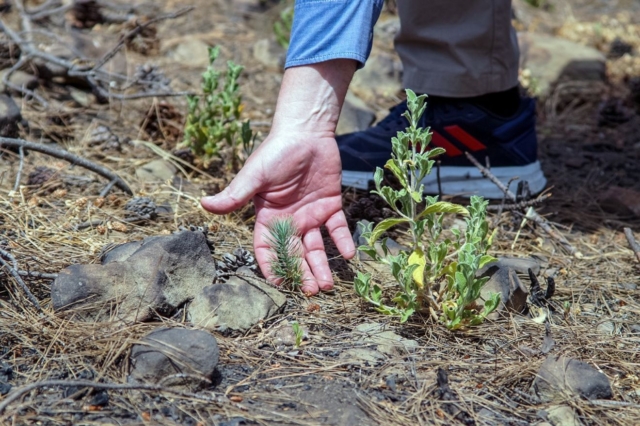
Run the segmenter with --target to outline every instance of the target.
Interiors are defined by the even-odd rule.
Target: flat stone
[[[9,82],[16,86],[30,90],[35,89],[38,85],[38,79],[34,75],[27,73],[23,71],[17,70],[11,74],[11,77],[9,78]],[[8,91],[15,94],[21,95],[21,92],[10,88],[5,87],[3,82],[5,74],[10,70],[6,69],[4,70],[0,70],[0,92]]]
[[[0,136],[5,137],[14,138],[18,136],[19,132],[19,125],[22,120],[22,118],[20,109],[15,102],[10,96],[0,94]]]
[[[242,331],[248,330],[260,321],[273,316],[283,308],[286,302],[286,296],[275,288],[254,276],[253,272],[248,267],[243,267],[237,270],[238,276],[231,276],[226,283],[218,283],[204,287],[195,297],[188,308],[188,318],[192,323],[209,330],[215,330],[221,327]]]
[[[581,426],[582,424],[578,415],[571,407],[563,405],[556,405],[550,407],[546,409],[547,413],[547,420],[554,426]]]
[[[384,361],[386,357],[380,352],[376,350],[368,348],[352,348],[345,351],[340,354],[339,358],[350,362],[353,361],[357,361],[356,364],[368,363],[370,365],[375,365],[380,362]]]
[[[537,95],[544,97],[549,95],[550,91],[557,82],[566,80],[579,81],[605,81],[606,71],[605,57],[596,49],[561,38],[539,33],[519,32],[518,37],[521,53],[521,68],[530,70],[532,78],[536,81]]]
[[[336,131],[338,135],[351,133],[365,130],[371,126],[377,116],[367,107],[366,103],[349,91],[348,90],[341,112]]]
[[[355,330],[363,334],[356,342],[376,345],[376,350],[381,353],[390,356],[403,355],[415,351],[420,345],[414,340],[406,339],[390,330],[384,330],[384,325],[377,323],[365,323],[357,326]]]
[[[169,57],[183,65],[205,69],[209,64],[209,55],[208,51],[209,45],[196,37],[190,37],[185,40],[176,46],[174,50],[170,52]]]
[[[542,401],[547,402],[573,395],[588,399],[609,399],[613,397],[611,386],[608,377],[588,364],[581,361],[561,356],[548,356],[538,371],[532,385],[532,390]]]
[[[636,191],[632,189],[614,186],[610,186],[599,198],[599,203],[602,209],[608,212],[628,216],[640,217],[640,192]]]
[[[371,56],[363,68],[357,71],[354,75],[350,87],[353,93],[362,99],[367,102],[372,102],[380,97],[390,97],[402,90],[401,76],[402,66],[398,58],[383,52],[376,52],[374,48]]]
[[[131,366],[129,377],[129,382],[139,382],[156,384],[186,386],[190,388],[197,388],[207,384],[211,377],[218,363],[219,357],[219,350],[216,339],[209,333],[204,331],[178,328],[160,328],[143,337],[139,343],[133,345],[130,356]],[[176,375],[184,375],[180,377],[171,377]]]
[[[176,168],[170,163],[161,159],[156,159],[136,169],[136,177],[144,182],[151,183],[156,183],[165,182],[173,179],[176,173]]]
[[[286,52],[278,43],[268,38],[264,38],[254,43],[253,48],[253,57],[268,69],[273,70],[279,70],[284,67]]]
[[[601,334],[606,335],[611,335],[615,334],[616,328],[615,323],[612,321],[606,321],[599,323],[596,327],[596,331]]]
[[[51,288],[51,298],[55,312],[66,311],[77,308],[83,308],[76,317],[80,319],[108,321],[114,319],[126,322],[143,321],[155,315],[169,315],[192,298],[213,281],[216,274],[215,262],[211,254],[205,235],[201,232],[184,231],[165,236],[148,237],[140,242],[138,249],[134,244],[101,258],[104,264],[72,265],[60,271]]]

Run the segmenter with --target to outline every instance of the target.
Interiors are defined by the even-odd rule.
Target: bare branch
[[[639,262],[640,262],[640,245],[636,239],[635,238],[631,229],[626,227],[624,229],[624,233],[629,244],[631,248]]]
[[[86,159],[73,154],[67,151],[55,148],[42,144],[25,141],[25,140],[0,137],[0,146],[21,147],[25,149],[40,152],[57,158],[62,159],[91,171],[109,180],[116,180],[115,185],[128,194],[133,195],[132,191],[125,181],[115,173],[105,167],[92,162]]]
[[[28,299],[31,303],[38,311],[42,312],[42,309],[38,301],[35,297],[31,292],[28,287],[24,282],[18,272],[18,265],[17,261],[14,256],[10,253],[4,250],[0,249],[0,262],[10,273],[26,295]],[[5,259],[11,260],[13,267],[7,263]]]
[[[62,387],[84,387],[100,389],[123,390],[137,390],[157,392],[165,392],[182,397],[210,403],[216,403],[221,405],[231,403],[228,399],[215,395],[211,396],[183,391],[169,387],[165,387],[160,385],[144,384],[131,384],[99,383],[90,381],[78,380],[45,380],[26,385],[16,389],[8,394],[0,404],[0,414],[4,413],[9,405],[20,398],[24,395],[38,388],[59,386]]]
[[[571,245],[568,240],[550,225],[548,221],[541,216],[530,206],[524,216],[538,225],[550,236],[556,240],[572,255],[580,256],[580,255],[576,248]],[[478,168],[483,175],[494,183],[509,199],[515,203],[517,203],[516,195],[512,192],[496,177],[474,157],[470,153],[466,152],[465,154],[470,161]]]

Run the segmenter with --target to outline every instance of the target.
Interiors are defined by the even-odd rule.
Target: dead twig
[[[25,149],[39,152],[61,159],[68,161],[72,164],[80,166],[112,181],[116,181],[115,185],[129,195],[133,195],[133,192],[123,179],[113,172],[105,167],[92,162],[86,159],[63,150],[37,143],[30,142],[20,139],[0,137],[0,146],[21,147]]]
[[[14,185],[13,190],[14,193],[18,190],[21,178],[24,165],[24,147],[20,145],[19,150],[19,157],[20,159],[18,171],[17,171]]]
[[[137,390],[169,393],[178,396],[210,403],[216,403],[221,405],[231,403],[227,399],[217,395],[211,396],[183,391],[158,385],[144,384],[131,384],[99,383],[90,381],[78,380],[45,380],[26,385],[16,389],[8,394],[0,404],[0,414],[4,413],[9,405],[24,395],[38,388],[59,386],[62,387],[83,387],[100,389],[123,390]]]
[[[517,203],[509,204],[491,205],[487,206],[487,210],[492,211],[498,211],[498,215],[500,212],[500,210],[505,211],[522,210],[527,208],[541,203],[551,197],[551,193],[546,193],[539,196],[530,200],[521,201]]]
[[[581,255],[573,245],[562,235],[550,225],[548,221],[537,213],[530,205],[524,215],[525,218],[532,221],[542,228],[547,234],[557,241],[572,255],[581,256]],[[512,192],[496,177],[474,157],[466,151],[465,156],[479,169],[483,176],[492,181],[509,199],[515,203],[518,202],[516,195]]]
[[[4,250],[0,249],[0,262],[9,272],[14,278],[32,304],[38,311],[42,312],[42,309],[38,301],[29,289],[22,279],[18,271],[18,265],[17,261],[14,256],[10,253]],[[5,259],[11,260],[13,267],[7,263]]]
[[[627,227],[624,228],[624,233],[628,242],[638,261],[640,262],[640,245],[636,239],[635,238],[631,229]]]
[[[63,69],[54,74],[59,77],[68,77],[84,79],[101,102],[111,99],[126,100],[153,97],[163,97],[191,95],[193,92],[178,92],[144,91],[129,94],[121,93],[113,93],[109,89],[113,88],[116,81],[126,82],[129,78],[125,75],[116,74],[101,69],[129,40],[150,25],[160,21],[179,17],[193,10],[191,6],[180,9],[174,12],[161,15],[146,22],[139,24],[133,29],[121,37],[116,46],[95,62],[74,52],[78,56],[70,61],[39,50],[31,40],[34,32],[31,21],[33,17],[26,12],[22,3],[18,1],[17,7],[22,19],[22,31],[16,32],[6,25],[4,21],[0,18],[0,31],[5,33],[15,43],[20,47],[21,55],[19,61],[21,66],[31,59],[38,59]],[[23,93],[34,98],[46,108],[48,104],[42,97],[25,88],[20,88],[8,81],[10,74],[18,68],[14,66],[12,71],[6,73],[3,79],[6,86]],[[24,34],[25,38],[21,38],[20,34]]]
[[[18,273],[22,276],[26,276],[36,278],[52,279],[56,279],[59,275],[55,273],[45,273],[41,272],[33,271],[18,270]]]

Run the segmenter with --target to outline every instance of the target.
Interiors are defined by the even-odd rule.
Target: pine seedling
[[[295,337],[295,347],[298,348],[301,346],[304,336],[304,331],[297,321],[292,322],[292,329],[294,333]]]
[[[267,226],[267,232],[266,241],[271,252],[270,264],[272,277],[282,281],[281,285],[291,288],[299,287],[302,283],[302,259],[303,253],[300,241],[301,235],[291,216],[275,217]]]

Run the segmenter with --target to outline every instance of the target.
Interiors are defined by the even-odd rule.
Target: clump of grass
[[[301,286],[302,282],[302,259],[303,253],[300,241],[301,235],[291,216],[275,217],[267,226],[267,232],[266,241],[272,254],[270,261],[271,273],[274,279],[281,280],[281,285],[291,288],[295,288]]]

